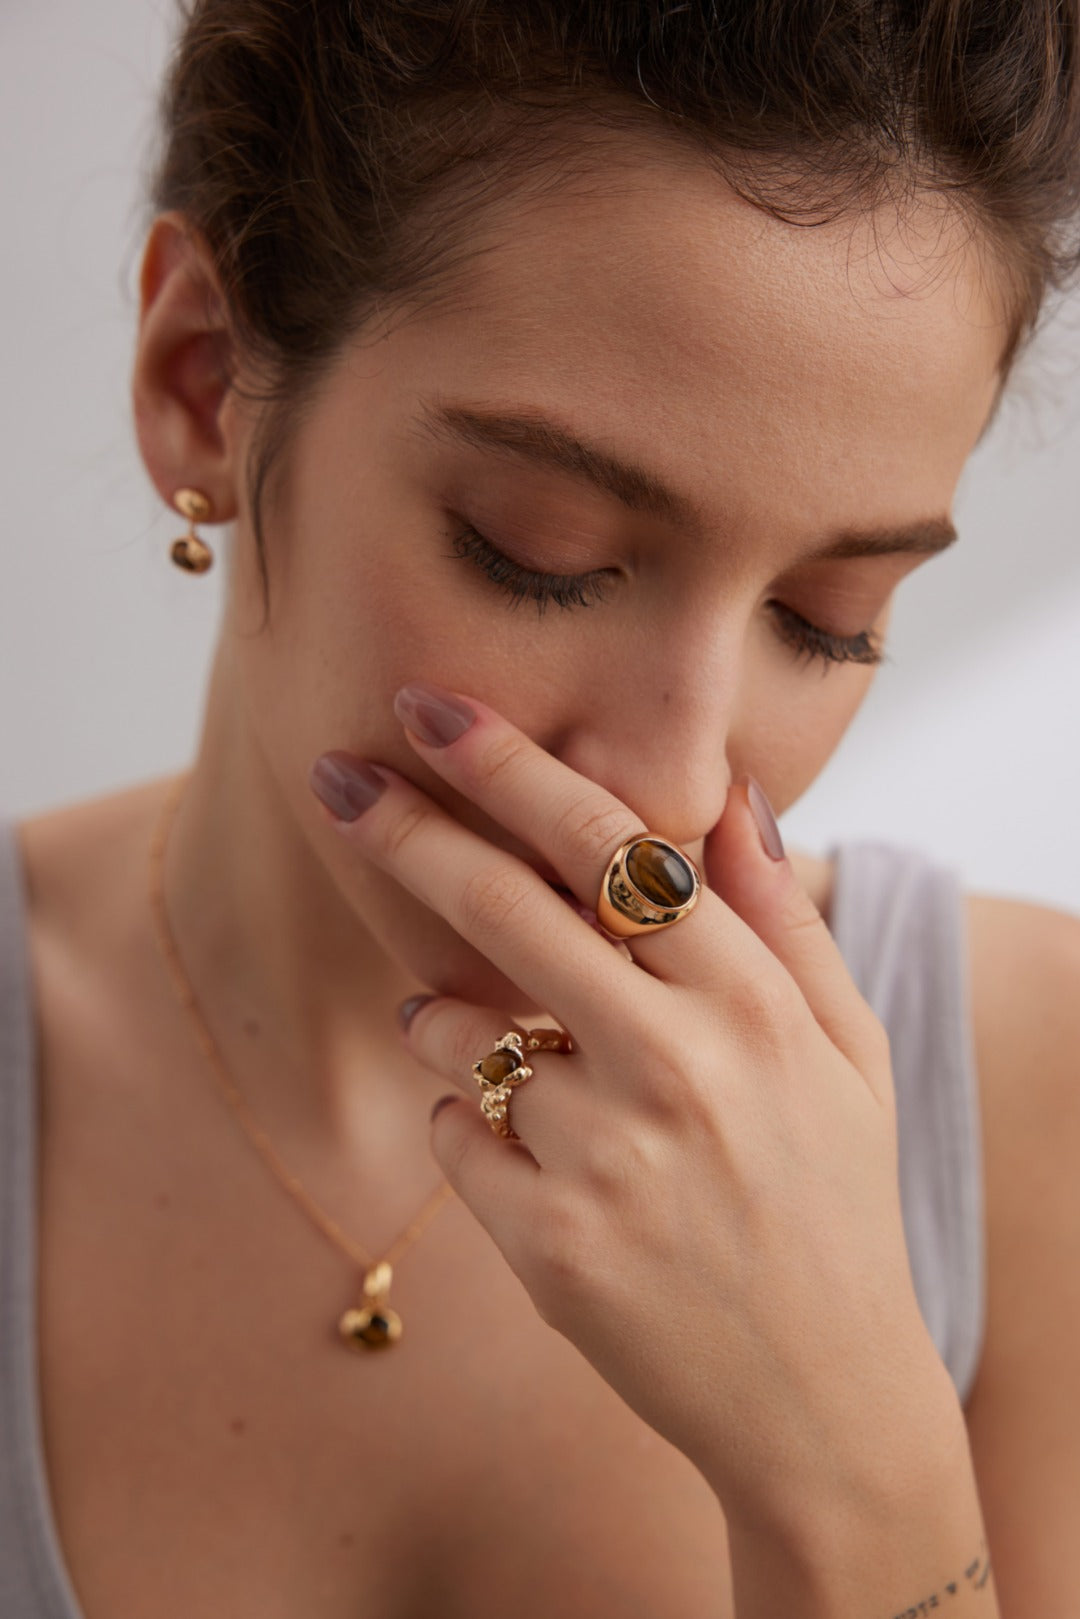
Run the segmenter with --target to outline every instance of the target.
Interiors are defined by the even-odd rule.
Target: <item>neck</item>
[[[199,750],[172,820],[161,871],[165,904],[178,955],[229,1073],[265,1123],[331,1141],[371,1140],[372,1130],[384,1131],[387,1151],[398,1131],[426,1143],[426,1111],[435,1095],[446,1092],[446,1079],[419,1066],[403,1046],[395,1019],[399,1001],[426,988],[388,957],[335,885],[304,835],[302,815],[273,775],[246,722],[223,642],[215,656]]]

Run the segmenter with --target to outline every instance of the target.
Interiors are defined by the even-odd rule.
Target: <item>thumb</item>
[[[823,918],[784,853],[782,839],[766,794],[754,777],[745,774],[730,789],[721,818],[706,837],[703,857],[704,873],[709,887],[759,936],[794,979],[823,1031],[873,1085],[882,1054],[883,1026],[858,989]]]

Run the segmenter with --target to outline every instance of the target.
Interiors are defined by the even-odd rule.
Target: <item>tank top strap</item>
[[[44,1463],[36,1353],[37,1195],[39,1116],[37,1088],[37,1044],[29,951],[27,891],[15,820],[0,813],[0,1614],[36,1619],[81,1619],[81,1612],[60,1549]]]
[[[900,1196],[913,1282],[923,1317],[964,1403],[975,1378],[985,1327],[985,1240],[982,1135],[971,1006],[966,903],[958,872],[916,848],[894,843],[859,840],[837,843],[827,852],[835,862],[830,928],[859,991],[883,1023],[889,1037],[897,1102]]]

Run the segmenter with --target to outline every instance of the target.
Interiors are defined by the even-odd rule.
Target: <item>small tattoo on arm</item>
[[[950,1599],[959,1593],[960,1585],[953,1579],[944,1584],[942,1594],[933,1593],[894,1615],[892,1619],[919,1619],[933,1610],[947,1607]],[[980,1591],[986,1588],[991,1572],[991,1565],[987,1547],[984,1541],[979,1553],[964,1570],[964,1579],[967,1588]]]

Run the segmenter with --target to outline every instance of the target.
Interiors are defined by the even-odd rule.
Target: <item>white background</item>
[[[222,566],[202,578],[184,575],[168,561],[168,543],[185,525],[161,507],[136,452],[127,391],[137,305],[134,288],[144,223],[140,189],[152,137],[154,98],[173,22],[170,0],[5,0],[0,13],[0,359],[0,488],[3,530],[0,579],[0,814],[20,818],[182,767],[193,757],[221,602]],[[868,838],[915,844],[958,869],[966,888],[1021,897],[1080,913],[1080,856],[1076,839],[1080,783],[1080,299],[1073,298],[1024,364],[1008,406],[968,467],[955,510],[962,542],[900,586],[890,634],[890,658],[833,761],[780,823],[787,842],[821,854],[837,839]],[[209,535],[220,555],[223,529]]]

